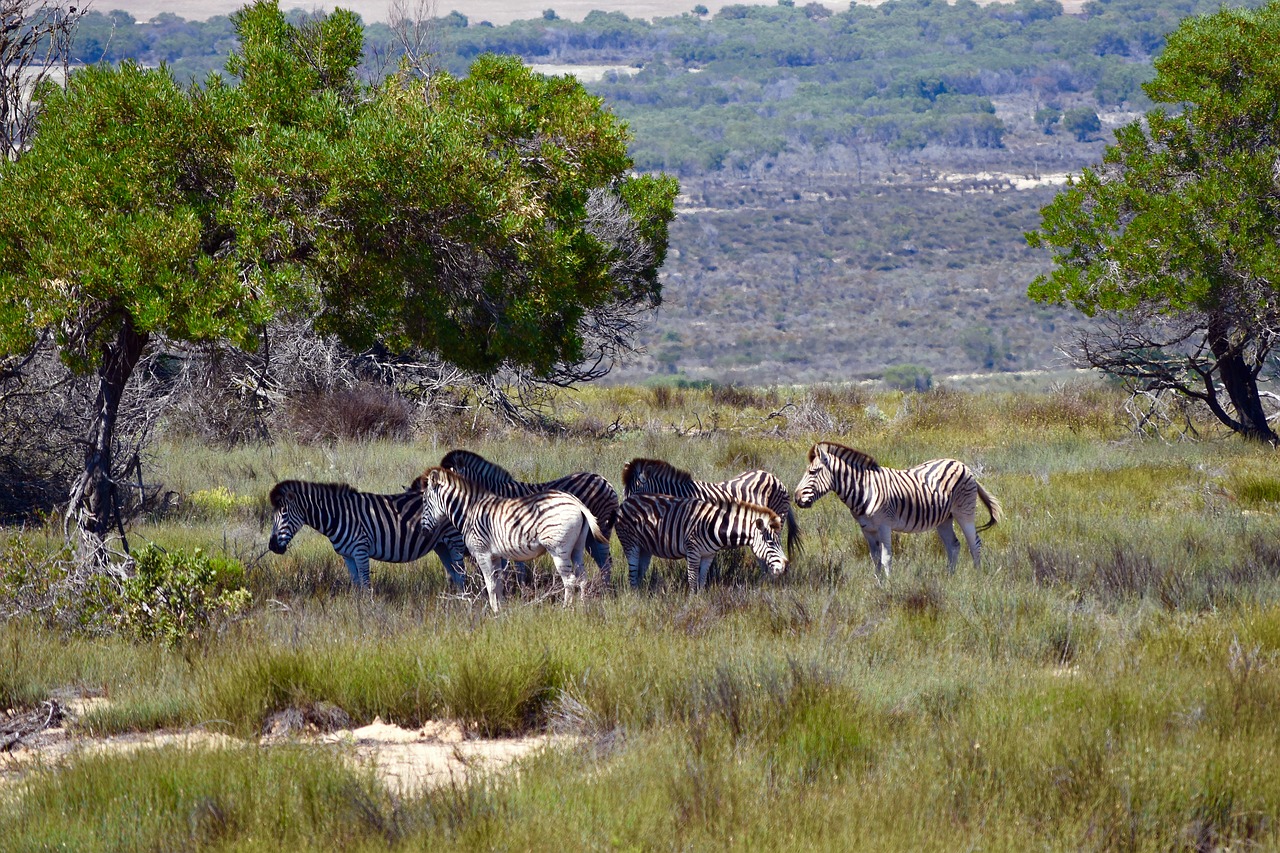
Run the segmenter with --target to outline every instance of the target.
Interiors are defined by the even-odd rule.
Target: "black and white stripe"
[[[617,492],[605,478],[595,473],[579,472],[542,483],[530,483],[519,481],[502,467],[471,451],[458,449],[449,452],[443,458],[439,466],[456,472],[502,497],[519,497],[551,491],[562,491],[575,496],[591,511],[604,535],[604,541],[588,541],[588,550],[599,567],[601,583],[607,590],[611,585],[612,557],[608,541],[613,531],[619,504]]]
[[[434,550],[440,558],[452,583],[460,586],[466,581],[461,569],[465,546],[460,533],[449,524],[424,527],[422,523],[422,494],[416,487],[399,494],[376,494],[361,492],[348,485],[287,480],[275,484],[269,496],[274,515],[268,547],[274,553],[283,554],[294,536],[304,526],[311,526],[329,539],[336,553],[344,559],[354,585],[360,588],[369,587],[369,559],[390,562],[411,562]]]
[[[629,565],[631,587],[639,587],[652,556],[686,560],[690,590],[695,591],[705,586],[708,568],[715,553],[724,548],[749,545],[759,560],[776,576],[786,570],[789,560],[783,551],[780,538],[782,519],[770,508],[732,498],[708,499],[650,494],[636,494],[628,497],[619,508],[616,531]]]
[[[954,571],[959,555],[959,542],[951,521],[957,522],[963,532],[976,568],[981,565],[981,542],[977,531],[997,524],[1001,505],[981,487],[972,470],[955,459],[935,459],[904,470],[881,467],[872,456],[833,442],[821,442],[810,448],[808,468],[796,488],[795,504],[803,509],[833,490],[850,509],[868,542],[875,570],[887,577],[892,554],[890,537],[893,531],[913,533],[936,529],[947,553],[949,571]],[[981,500],[990,514],[990,521],[980,529],[976,527],[977,500]]]
[[[501,591],[497,579],[502,560],[531,560],[544,553],[550,554],[564,585],[564,604],[570,604],[575,586],[585,595],[586,577],[583,556],[587,540],[607,541],[594,516],[583,502],[567,492],[549,491],[517,497],[502,497],[446,468],[436,467],[427,470],[414,484],[423,493],[421,525],[431,528],[449,523],[461,532],[467,547],[484,575],[491,607],[496,614]]]
[[[692,475],[662,460],[635,458],[623,467],[624,495],[628,497],[637,494],[664,494],[680,497],[699,497],[711,500],[730,498],[765,506],[785,520],[787,529],[787,551],[790,558],[802,552],[801,534],[786,486],[774,474],[761,470],[747,471],[729,480],[717,483],[696,480]]]

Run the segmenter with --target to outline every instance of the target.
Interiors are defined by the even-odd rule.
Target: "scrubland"
[[[855,387],[788,389],[617,387],[563,393],[553,404],[564,431],[542,436],[459,417],[428,423],[415,441],[213,446],[170,435],[149,466],[172,498],[131,530],[131,543],[203,550],[239,560],[253,603],[244,615],[199,642],[168,644],[55,629],[35,613],[0,623],[0,708],[25,709],[66,688],[109,698],[77,723],[84,736],[196,726],[245,738],[244,748],[83,756],[0,781],[0,849],[557,849],[1237,849],[1280,845],[1280,480],[1273,451],[1220,434],[1190,411],[1166,423],[1161,435],[1135,433],[1118,391],[1078,381],[1042,391],[945,389],[907,394]],[[491,617],[481,596],[450,591],[434,555],[412,565],[374,564],[372,594],[351,593],[343,565],[318,533],[301,533],[286,556],[266,554],[269,486],[285,477],[350,482],[367,491],[397,491],[454,445],[471,447],[529,481],[590,468],[619,485],[621,464],[636,456],[662,457],[709,480],[763,466],[794,486],[814,439],[842,440],[898,467],[945,455],[965,460],[1005,508],[999,525],[986,532],[980,571],[965,556],[952,576],[935,535],[896,536],[893,576],[880,584],[850,514],[832,495],[799,514],[805,548],[782,579],[762,578],[752,559],[728,556],[704,594],[687,595],[682,566],[658,564],[646,589],[630,591],[619,566],[613,592],[563,610],[545,565],[533,589],[511,590],[503,613]],[[578,747],[536,755],[513,772],[409,795],[384,788],[373,774],[307,742],[261,748],[255,739],[274,711],[336,704],[356,722],[457,719],[476,737],[549,731],[579,734]],[[55,547],[59,524],[8,533],[6,567]]]

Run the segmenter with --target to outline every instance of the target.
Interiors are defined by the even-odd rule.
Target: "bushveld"
[[[173,499],[131,530],[132,541],[219,554],[242,562],[253,603],[241,618],[199,641],[174,644],[53,630],[36,613],[0,623],[0,708],[25,709],[66,688],[110,698],[77,723],[85,736],[197,726],[246,738],[244,747],[83,756],[0,783],[0,849],[151,849],[620,848],[869,849],[1217,849],[1277,845],[1280,804],[1280,481],[1273,451],[1218,434],[1192,411],[1157,435],[1136,433],[1119,391],[1076,382],[1040,392],[939,390],[906,394],[845,387],[794,389],[619,387],[565,393],[553,402],[563,433],[541,436],[457,418],[426,426],[414,441],[215,446],[171,436],[151,464]],[[831,495],[800,515],[806,547],[782,579],[763,578],[750,557],[722,559],[709,590],[690,597],[679,565],[658,565],[646,589],[625,590],[626,570],[614,570],[616,590],[568,610],[559,607],[548,567],[495,618],[480,595],[452,593],[434,556],[410,565],[374,564],[372,595],[351,593],[343,565],[318,533],[302,533],[286,556],[266,555],[269,486],[286,477],[350,482],[367,491],[398,491],[452,446],[469,446],[529,481],[589,468],[619,484],[621,465],[634,456],[662,457],[709,480],[763,466],[793,486],[815,439],[841,440],[898,467],[945,455],[965,460],[1005,508],[1000,524],[984,534],[984,565],[947,574],[941,545],[933,534],[896,537],[893,576],[879,584],[849,512]],[[475,736],[555,731],[579,734],[578,746],[525,759],[517,771],[408,795],[382,787],[373,774],[305,741],[263,749],[255,739],[273,712],[335,704],[357,722],[457,719]],[[58,524],[10,533],[5,562],[55,547]]]

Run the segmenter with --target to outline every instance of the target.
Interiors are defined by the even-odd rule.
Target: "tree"
[[[362,49],[359,19],[345,10],[294,28],[271,0],[261,0],[234,16],[240,47],[226,64],[238,87],[214,75],[203,87],[182,88],[165,69],[93,67],[72,74],[65,92],[42,91],[47,108],[27,156],[0,168],[6,203],[0,209],[0,355],[25,352],[44,330],[53,330],[67,365],[97,377],[98,394],[84,462],[67,510],[79,523],[82,548],[99,556],[118,512],[112,455],[116,416],[127,381],[148,347],[163,339],[254,346],[261,328],[274,317],[311,316],[318,332],[335,334],[352,347],[422,348],[471,371],[491,373],[508,367],[547,377],[586,358],[608,306],[655,305],[677,185],[673,179],[630,175],[626,129],[572,78],[544,79],[510,59],[481,57],[465,79],[400,73],[367,88],[355,76]]]
[[[1268,423],[1259,387],[1280,327],[1277,273],[1280,269],[1280,197],[1274,165],[1280,161],[1280,117],[1274,93],[1280,89],[1280,2],[1252,11],[1224,11],[1182,22],[1156,63],[1157,77],[1143,88],[1155,102],[1182,106],[1177,111],[1155,110],[1121,130],[1099,166],[1087,169],[1043,211],[1041,230],[1027,234],[1030,245],[1052,248],[1056,269],[1035,279],[1028,292],[1036,301],[1071,304],[1089,316],[1102,316],[1102,327],[1081,340],[1080,359],[1149,391],[1172,391],[1203,401],[1220,421],[1241,435],[1274,443],[1277,436]]]
[[[1101,124],[1098,114],[1090,107],[1079,107],[1066,110],[1061,119],[1062,124],[1064,128],[1074,134],[1077,141],[1086,142],[1101,130]]]

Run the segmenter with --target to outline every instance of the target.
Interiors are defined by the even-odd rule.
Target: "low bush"
[[[155,546],[148,546],[136,556],[134,573],[121,583],[116,622],[125,633],[141,640],[159,640],[170,646],[201,641],[220,630],[228,621],[247,609],[251,599],[250,592],[243,588],[244,568],[238,561],[227,557],[209,556],[199,549],[189,553],[181,551],[167,552]]]

